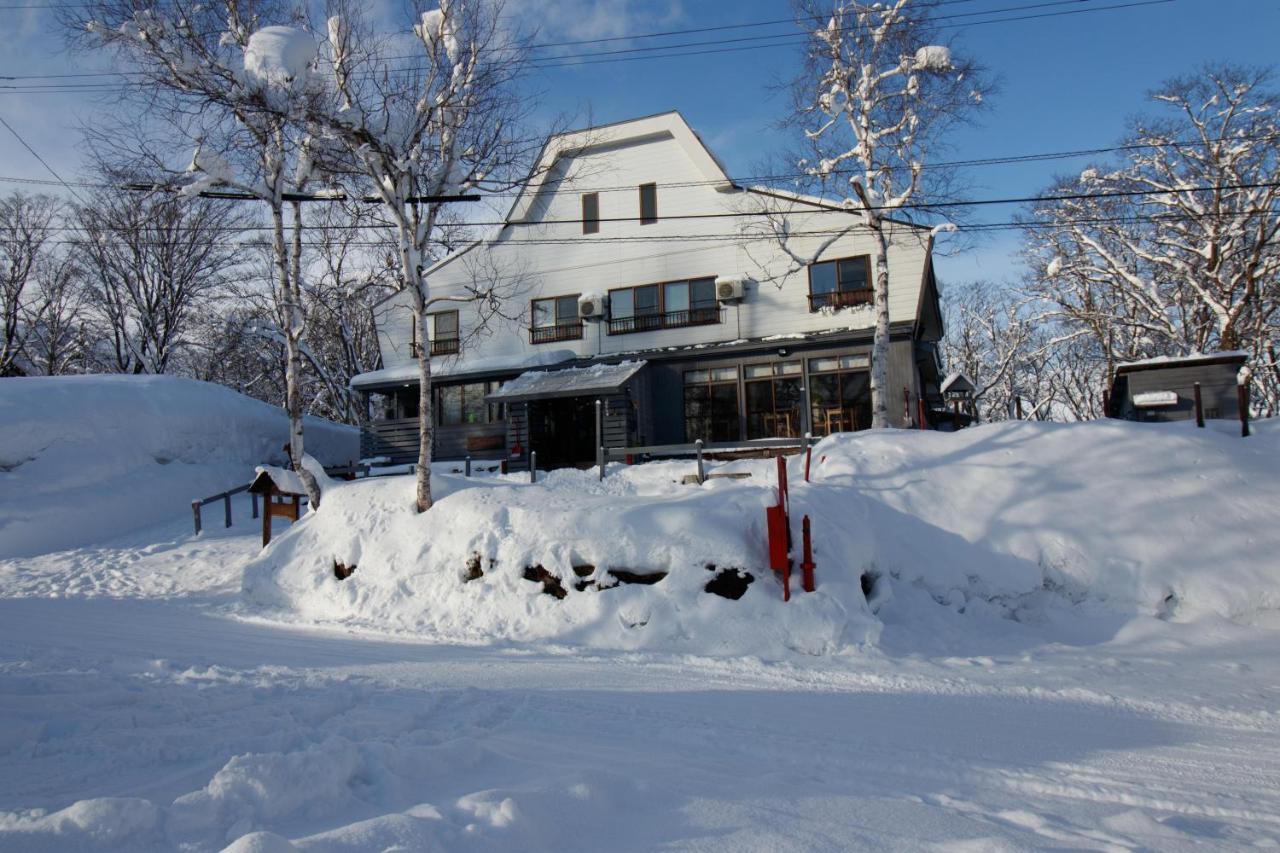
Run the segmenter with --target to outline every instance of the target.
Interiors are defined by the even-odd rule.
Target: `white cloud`
[[[676,24],[685,18],[681,0],[559,0],[527,0],[517,6],[509,6],[525,25],[536,28],[539,42],[625,37],[642,34]]]

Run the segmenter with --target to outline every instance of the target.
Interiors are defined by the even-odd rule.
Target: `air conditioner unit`
[[[607,297],[594,294],[580,296],[578,302],[580,319],[589,320],[600,320],[604,318],[607,312]]]
[[[745,294],[746,276],[726,276],[718,277],[715,282],[717,300],[721,302],[741,302],[744,298]]]

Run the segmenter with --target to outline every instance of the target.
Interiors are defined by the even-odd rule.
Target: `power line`
[[[770,40],[765,44],[751,44],[709,49],[688,50],[716,44],[724,44],[724,40],[709,42],[692,42],[681,45],[649,46],[616,50],[531,58],[526,62],[531,68],[544,69],[640,60],[702,56],[795,45],[809,39],[808,33],[747,37],[728,41]],[[989,25],[1168,4],[1176,0],[1133,0],[1127,3],[956,23],[939,24],[939,28],[954,28]],[[82,94],[126,89],[135,83],[86,83],[67,84],[25,84],[17,86],[0,86],[0,94],[28,94],[51,93]],[[74,75],[0,75],[0,79],[18,81],[23,80],[110,77],[125,77],[147,74],[139,71],[113,71],[109,72],[84,72]],[[986,15],[1053,6],[1091,2],[1096,0],[1049,0],[1049,2],[948,16],[938,16],[935,20],[972,16]],[[408,73],[425,70],[423,66],[409,66],[395,71]],[[634,54],[625,56],[612,54]]]
[[[84,200],[61,176],[1,115],[0,123],[13,135],[15,139],[39,161],[50,174],[78,200],[84,204]]]

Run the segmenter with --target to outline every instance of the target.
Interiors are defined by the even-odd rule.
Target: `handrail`
[[[702,452],[715,452],[742,449],[756,449],[798,447],[803,448],[811,445],[813,441],[811,437],[802,436],[793,438],[779,438],[757,439],[733,442],[694,442],[682,444],[655,445],[632,447],[604,447],[604,455],[609,462],[624,459],[628,456],[651,455],[696,455],[699,451],[699,444]]]

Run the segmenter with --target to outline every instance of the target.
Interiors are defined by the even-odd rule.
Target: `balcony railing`
[[[530,340],[532,344],[538,344],[582,339],[584,334],[582,321],[572,323],[530,328]]]
[[[459,353],[460,341],[458,338],[441,338],[430,341],[430,352],[431,356],[438,356]],[[411,356],[417,359],[421,354],[421,345],[418,341],[411,344]]]
[[[812,293],[808,296],[811,313],[824,308],[841,308],[872,304],[874,300],[873,291],[867,288],[866,290],[844,291],[833,291],[822,293]]]
[[[608,325],[609,334],[625,334],[683,327],[717,324],[723,321],[723,309],[718,306],[679,311],[662,314],[643,314],[620,318],[610,318]]]

